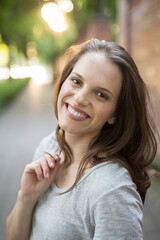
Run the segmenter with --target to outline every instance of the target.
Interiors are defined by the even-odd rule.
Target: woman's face
[[[116,65],[111,62],[101,53],[92,52],[84,54],[75,65],[71,73],[68,77],[64,82],[59,93],[57,106],[58,112],[58,121],[61,128],[67,132],[74,134],[85,134],[95,136],[99,133],[106,122],[113,124],[116,120],[114,115],[116,108],[116,106],[121,87],[122,79],[120,71]]]

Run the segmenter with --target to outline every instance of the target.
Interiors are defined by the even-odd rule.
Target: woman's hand
[[[46,155],[40,159],[31,163],[27,165],[26,166],[23,173],[21,181],[21,187],[20,192],[23,197],[24,198],[28,201],[37,201],[40,196],[49,188],[50,184],[54,181],[55,177],[60,165],[60,157],[56,154],[50,155],[52,154],[46,153]]]

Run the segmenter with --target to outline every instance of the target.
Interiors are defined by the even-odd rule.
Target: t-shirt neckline
[[[110,163],[111,163],[111,161],[107,161],[107,162],[100,163],[91,168],[86,174],[84,174],[77,184],[76,186],[77,186],[83,182],[92,172],[101,167]],[[68,187],[61,188],[56,185],[54,181],[53,181],[51,185],[52,189],[55,190],[56,193],[61,193],[65,192],[70,189],[71,186],[66,186]]]

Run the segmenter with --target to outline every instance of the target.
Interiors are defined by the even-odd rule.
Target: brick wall
[[[153,104],[155,121],[160,134],[160,0],[118,0],[118,19],[120,27],[119,43],[127,49],[130,53],[134,59],[140,71],[140,73],[144,80],[147,84],[151,94],[151,99]],[[160,154],[160,147],[159,152]]]
[[[111,34],[111,20],[109,18],[102,16],[98,16],[89,20],[86,26],[79,35],[77,40],[76,41],[77,43],[81,43],[92,38],[96,38],[102,40],[106,40],[110,41],[112,37]]]

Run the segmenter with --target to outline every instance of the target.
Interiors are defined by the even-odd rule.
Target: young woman
[[[139,240],[143,239],[142,227],[143,207],[146,192],[150,185],[150,165],[156,153],[156,142],[149,119],[147,93],[145,84],[140,76],[133,60],[125,49],[114,43],[94,39],[80,45],[72,46],[67,52],[68,60],[56,84],[54,94],[54,105],[58,123],[57,130],[42,141],[35,154],[34,161],[26,166],[22,176],[21,185],[15,206],[7,221],[7,240],[63,240],[106,240]]]

